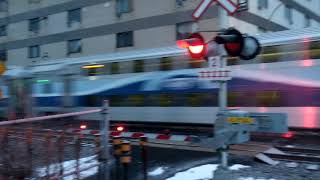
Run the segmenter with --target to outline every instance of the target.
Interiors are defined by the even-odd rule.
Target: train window
[[[52,84],[50,83],[47,83],[43,84],[43,92],[44,94],[48,94],[52,92]]]
[[[257,100],[257,106],[261,106],[270,107],[279,106],[281,104],[280,97],[280,92],[278,91],[264,91],[260,92],[257,92],[256,96]]]
[[[110,105],[116,107],[125,107],[130,105],[129,100],[128,102],[128,98],[127,96],[113,95],[114,96],[110,96]]]
[[[157,97],[159,97],[159,106],[164,107],[168,107],[172,105],[173,101],[173,96],[169,94],[161,94]]]
[[[236,65],[240,64],[240,59],[237,57],[228,57],[227,60],[227,65]]]
[[[202,68],[204,66],[205,62],[205,60],[202,60],[198,59],[200,60],[189,59],[188,63],[189,61],[189,67],[192,68]]]
[[[134,63],[134,72],[136,73],[140,72],[144,72],[144,60],[135,60]]]
[[[94,95],[90,95],[86,96],[86,105],[89,107],[97,107],[102,105],[102,98],[98,97],[100,96]]]
[[[310,49],[310,58],[313,59],[319,59],[320,57],[320,41],[314,41],[309,43],[311,44],[309,45]]]
[[[173,62],[171,58],[169,57],[163,57],[162,59],[161,57],[160,64],[160,69],[161,71],[165,71],[172,70],[172,64]]]
[[[242,101],[246,101],[248,99],[244,96],[246,95],[242,92],[240,92],[232,91],[228,93],[228,105],[231,107],[238,107],[243,105],[245,103],[242,103]]]
[[[119,73],[123,74],[127,73],[131,73],[133,72],[131,64],[134,62],[131,61],[126,61],[122,62],[119,62]]]
[[[137,107],[142,106],[144,105],[144,96],[142,95],[132,95],[128,97],[128,104],[131,106],[139,106]]]
[[[265,63],[277,62],[281,56],[280,52],[279,51],[279,46],[267,46],[262,49],[262,54],[260,56],[261,61]]]
[[[206,107],[213,106],[218,106],[218,94],[216,93],[204,93],[202,99],[202,106]]]
[[[119,74],[119,68],[120,70],[119,66],[119,62],[112,62],[111,65],[111,74]]]
[[[191,93],[193,94],[187,94],[187,102],[188,106],[194,107],[198,107],[201,106],[201,94],[195,93]]]

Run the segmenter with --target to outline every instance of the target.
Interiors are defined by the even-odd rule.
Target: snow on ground
[[[79,159],[80,169],[88,168],[89,167],[98,164],[98,161],[96,160],[96,156],[91,156],[87,157]],[[75,171],[76,164],[76,160],[71,160],[63,162],[64,174],[66,174]],[[80,173],[81,177],[84,178],[94,175],[98,172],[98,167],[96,166]],[[49,167],[50,171],[50,174],[54,174],[54,173],[58,174],[60,169],[59,168],[60,165],[57,163],[55,164],[51,164]],[[42,168],[38,168],[36,171],[39,177],[45,177],[46,175],[46,167],[40,167]],[[72,180],[74,179],[74,175],[69,175],[71,176],[64,177],[63,180]]]
[[[216,170],[219,165],[217,164],[206,164],[208,165],[204,165],[192,168],[186,171],[177,173],[172,177],[165,180],[208,180],[213,178],[214,171]],[[229,167],[229,170],[238,170],[244,168],[250,168],[250,166],[247,166],[239,164],[232,165],[234,166]],[[268,179],[260,178],[256,179],[251,177],[242,177],[237,180],[276,180],[274,179]]]
[[[154,176],[161,175],[165,170],[165,168],[161,167],[159,167],[148,173],[150,176]]]
[[[244,168],[248,168],[251,166],[247,166],[239,164],[236,164],[232,165],[230,168],[229,166],[229,170],[238,170]]]
[[[203,179],[207,180],[212,178],[213,174],[213,171],[215,171],[219,165],[215,164],[206,164],[208,165],[204,165],[197,167],[195,167],[183,172],[176,173],[175,176],[172,177],[165,180],[198,180]]]

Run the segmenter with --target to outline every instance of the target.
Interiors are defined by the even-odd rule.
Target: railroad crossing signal
[[[224,47],[228,55],[234,57],[239,57],[244,60],[249,60],[255,58],[259,54],[261,49],[260,44],[257,39],[251,36],[244,35],[237,30],[233,28],[229,28],[229,29],[221,31],[220,33],[207,43],[205,41],[203,37],[198,33],[191,34],[188,39],[180,40],[177,41],[177,45],[182,48],[187,48],[189,53],[190,57],[194,59],[206,59],[209,57],[216,56],[218,53],[218,45],[220,44],[224,45]]]
[[[194,59],[202,59],[205,57],[207,48],[205,47],[207,46],[205,42],[203,37],[199,34],[197,33],[193,33],[195,34],[191,34],[188,39],[180,40],[177,41],[177,45],[182,48],[187,48],[190,56]]]
[[[204,13],[210,6],[213,2],[216,2],[221,6],[231,15],[232,15],[236,12],[239,7],[239,6],[235,4],[230,0],[202,0],[202,1],[197,7],[194,12],[193,11],[192,17],[196,20],[200,19],[201,17]]]

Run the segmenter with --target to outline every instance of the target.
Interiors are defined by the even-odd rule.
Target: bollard
[[[58,150],[58,156],[59,170],[60,168],[59,173],[59,174],[61,177],[64,173],[63,160],[64,162],[64,151],[65,137],[65,133],[63,130],[58,138],[57,142]]]
[[[121,150],[122,154],[121,158],[121,162],[123,166],[123,180],[128,180],[129,166],[129,165],[131,162],[131,146],[129,141],[123,141],[121,145]]]
[[[45,141],[44,143],[46,144],[44,144],[46,148],[47,152],[46,150],[46,159],[45,157],[46,163],[46,178],[50,178],[50,163],[52,155],[52,148],[51,150],[52,146],[51,147],[52,143],[52,133],[50,130],[45,136]]]
[[[98,179],[105,179],[105,175],[104,170],[105,172],[105,167],[103,166],[104,160],[102,152],[103,150],[101,140],[101,135],[99,134],[95,134],[95,150],[96,148],[95,152],[97,156],[97,159],[100,165],[98,169]]]
[[[81,138],[81,134],[79,134],[76,136],[75,143],[76,163],[76,178],[74,179],[80,179],[80,160],[81,144],[82,140]]]
[[[26,134],[27,152],[27,156],[29,164],[29,165],[30,166],[26,167],[30,169],[30,173],[32,174],[30,174],[32,177],[33,166],[33,162],[32,149],[33,151],[32,145],[33,139],[32,141],[33,135],[33,129],[31,128],[29,129],[28,129]]]
[[[93,135],[95,136],[94,140],[95,144],[95,150],[96,148],[95,153],[97,154],[97,158],[100,163],[100,154],[101,148],[100,135],[98,134]]]
[[[9,170],[10,165],[9,152],[9,146],[8,148],[9,142],[9,132],[7,128],[5,128],[2,134],[1,140],[1,144],[2,156],[4,156],[1,163],[3,164],[5,168],[3,173],[2,174],[2,179],[4,180],[8,180],[9,178],[9,174],[10,168]]]
[[[121,148],[122,141],[120,136],[114,136],[112,141],[113,145],[113,154],[115,158],[116,167],[115,168],[115,174],[116,180],[119,180],[120,178],[119,173],[120,175],[120,158],[122,153]]]
[[[148,140],[146,136],[142,136],[140,137],[140,141],[139,145],[140,143],[141,153],[141,157],[143,165],[143,172],[144,180],[147,180],[148,179],[147,168],[148,170],[147,165],[147,150]]]

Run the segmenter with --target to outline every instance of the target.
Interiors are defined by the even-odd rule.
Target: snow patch
[[[247,166],[239,164],[236,164],[234,165],[230,167],[229,166],[229,170],[237,170],[245,168],[250,168],[250,166]]]
[[[98,162],[96,156],[90,156],[88,157],[87,157],[79,159],[80,169],[88,168],[89,167],[98,164]],[[71,160],[67,161],[64,161],[62,164],[64,170],[64,174],[70,173],[74,171],[75,171],[76,164],[76,160]],[[80,173],[81,178],[85,178],[89,177],[98,173],[98,167],[93,167]],[[60,169],[60,164],[58,163],[53,164],[49,165],[49,173],[52,174],[58,174]],[[42,168],[38,168],[36,171],[39,177],[45,177],[46,175],[46,167],[40,167]],[[64,177],[63,180],[72,180],[74,179],[74,175],[69,175],[71,176]]]
[[[148,173],[150,176],[156,176],[161,174],[165,171],[163,167],[159,167]]]
[[[220,165],[212,164],[206,164],[208,165],[204,165],[197,167],[195,167],[183,172],[176,173],[175,176],[174,176],[170,178],[165,179],[167,180],[195,180],[204,179],[204,180],[213,178],[213,173],[217,168]]]
[[[285,147],[292,148],[296,147],[292,145],[287,145]]]

